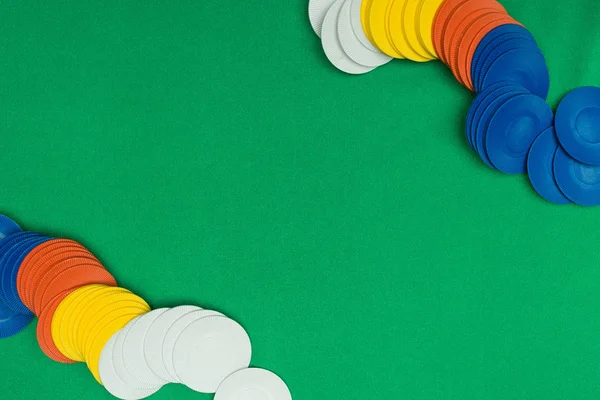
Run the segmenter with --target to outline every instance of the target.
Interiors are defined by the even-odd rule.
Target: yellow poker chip
[[[80,308],[81,315],[74,326],[72,327],[73,331],[72,335],[78,354],[80,360],[84,362],[85,356],[85,346],[91,331],[100,320],[106,315],[122,307],[134,306],[142,309],[149,308],[148,304],[138,296],[126,290],[118,291],[107,291],[95,297],[90,296],[89,302]]]
[[[63,355],[75,361],[74,357],[75,357],[69,343],[68,336],[71,332],[67,327],[66,329],[67,322],[70,318],[74,305],[78,303],[81,299],[81,297],[92,291],[97,290],[104,285],[87,285],[73,291],[63,299],[57,308],[52,318],[51,329],[52,339],[59,350]]]
[[[122,315],[107,323],[102,325],[102,327],[92,342],[90,347],[90,351],[86,354],[86,363],[90,371],[96,380],[101,384],[102,384],[99,373],[98,367],[101,353],[105,345],[114,334],[124,327],[132,320],[143,313],[133,313],[135,314]]]
[[[113,309],[99,318],[94,326],[89,332],[86,338],[86,343],[83,348],[84,358],[87,360],[92,349],[96,337],[101,333],[105,326],[113,320],[125,315],[134,314],[139,315],[147,313],[150,311],[150,307],[143,307],[138,304],[128,302],[126,303],[120,303],[119,307]]]
[[[433,44],[432,30],[435,16],[440,6],[445,0],[421,0],[416,13],[417,31],[420,40],[423,47],[432,57],[439,58]]]
[[[361,7],[361,24],[366,37],[374,45],[375,45],[369,26],[369,18],[368,18],[370,11],[371,4],[373,0],[362,0]]]
[[[389,36],[389,13],[393,0],[371,0],[371,3],[367,18],[368,22],[368,28],[372,36],[375,46],[383,53],[391,57],[400,59],[405,57],[396,50]]]
[[[103,325],[105,320],[112,317],[136,312],[145,313],[150,311],[150,307],[146,304],[133,300],[121,300],[107,306],[100,310],[92,322],[88,325],[88,329],[84,332],[81,332],[78,336],[81,344],[80,348],[85,359],[89,349],[89,347]]]
[[[70,318],[66,322],[65,326],[60,328],[69,331],[68,337],[67,348],[76,361],[84,361],[83,354],[78,336],[81,329],[81,325],[83,321],[93,315],[97,311],[97,307],[103,304],[103,300],[110,297],[112,295],[116,295],[130,293],[127,289],[116,287],[105,286],[92,291],[87,294],[82,296],[81,300],[75,304],[70,314]]]
[[[418,61],[427,62],[435,59],[436,58],[429,54],[422,44],[419,38],[419,34],[417,31],[418,22],[417,21],[417,13],[421,0],[404,0],[404,7],[402,15],[401,25],[403,30],[404,36],[411,50],[419,56],[420,60],[415,59],[414,61]],[[399,1],[401,0],[394,0]]]
[[[418,54],[411,46],[408,41],[407,35],[405,33],[404,24],[403,22],[405,9],[409,0],[392,0],[389,9],[388,21],[389,33],[392,44],[398,53],[403,55],[407,59],[418,62],[425,62],[430,60],[430,58],[426,58]],[[414,30],[414,26],[410,28]]]

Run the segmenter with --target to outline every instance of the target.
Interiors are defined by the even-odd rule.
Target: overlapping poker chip
[[[467,143],[487,167],[508,174],[519,174],[527,172],[533,188],[545,199],[556,204],[574,203],[585,206],[600,205],[600,88],[587,86],[574,90],[562,99],[555,116],[546,99],[551,85],[546,61],[532,34],[519,22],[512,18],[498,0],[309,0],[309,19],[314,31],[320,37],[325,54],[331,63],[340,70],[353,74],[366,73],[396,58],[421,62],[438,59],[448,66],[459,83],[477,94],[468,112],[465,127]]]
[[[509,81],[518,83],[536,95],[545,99],[548,93],[549,77],[545,59],[533,37],[521,23],[512,18],[498,0],[309,0],[308,15],[312,28],[320,38],[325,55],[336,68],[349,74],[364,74],[395,59],[403,59],[419,62],[424,62],[439,59],[449,67],[458,82],[470,90],[480,92],[488,86],[499,81]]]
[[[241,325],[219,312],[189,305],[152,310],[146,301],[125,288],[118,287],[114,278],[96,257],[80,243],[68,239],[54,238],[32,232],[25,232],[10,218],[0,215],[0,337],[9,337],[23,330],[35,316],[39,317],[36,332],[39,347],[49,358],[62,363],[85,362],[93,377],[111,394],[121,399],[140,399],[150,396],[169,383],[183,384],[196,391],[204,393],[216,393],[215,398],[223,400],[238,400],[242,397],[280,400],[291,400],[290,391],[281,379],[269,371],[250,367],[252,348],[250,338]]]

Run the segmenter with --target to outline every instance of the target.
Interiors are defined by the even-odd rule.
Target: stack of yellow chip
[[[85,362],[96,380],[100,382],[98,367],[100,355],[105,344],[112,336],[134,318],[150,311],[149,305],[140,297],[123,288],[92,284],[77,289],[64,298],[57,308],[52,319],[51,331],[54,343],[63,355],[74,361]]]

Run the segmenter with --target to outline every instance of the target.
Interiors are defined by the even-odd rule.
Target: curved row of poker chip
[[[600,205],[600,89],[592,87],[579,88],[568,94],[559,105],[556,116],[545,100],[548,94],[550,82],[546,60],[532,35],[523,25],[512,18],[496,0],[309,0],[309,19],[314,30],[320,38],[327,58],[340,70],[353,74],[365,73],[394,59],[404,58],[419,62],[440,59],[451,69],[457,81],[477,94],[467,116],[466,134],[469,145],[487,166],[507,174],[527,173],[534,189],[546,200],[559,204],[575,203],[586,206]]]
[[[508,14],[503,6],[496,0],[309,0],[308,14],[313,29],[320,38],[326,56],[335,67],[350,74],[360,74],[369,72],[393,59],[406,59],[418,62],[424,62],[439,59],[449,67],[458,82],[472,91],[480,91],[491,84],[508,79],[514,80],[538,96],[546,98],[549,85],[549,77],[545,60],[532,35],[517,21]]]
[[[183,384],[198,392],[215,393],[216,400],[237,400],[243,395],[280,400],[291,400],[289,389],[278,376],[267,370],[249,367],[252,351],[250,340],[245,330],[236,322],[220,313],[194,306],[183,306],[152,310],[145,300],[126,289],[118,287],[114,278],[84,246],[72,240],[53,238],[32,232],[23,232],[15,222],[0,214],[0,337],[12,336],[25,328],[35,316],[39,317],[36,332],[39,346],[49,358],[62,363],[85,362],[93,376],[110,394],[123,399],[140,399],[150,396],[169,383]]]

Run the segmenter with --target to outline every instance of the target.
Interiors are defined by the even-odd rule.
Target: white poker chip
[[[127,334],[132,327],[141,316],[138,316],[130,321],[127,325],[114,335],[115,341],[112,352],[113,360],[112,359],[113,367],[118,377],[127,385],[132,388],[147,391],[156,389],[157,385],[149,384],[139,381],[132,375],[129,372],[125,365],[123,353],[123,345]]]
[[[197,320],[202,318],[214,316],[223,316],[221,313],[210,310],[201,310],[203,309],[189,312],[181,316],[175,321],[172,324],[165,334],[162,344],[162,358],[166,369],[172,378],[171,382],[181,383],[181,380],[176,371],[174,364],[173,352],[178,338],[183,331],[192,323]]]
[[[258,368],[247,368],[235,372],[226,378],[217,389],[214,400],[292,400],[292,396],[285,382],[278,376],[270,371]]]
[[[144,352],[144,343],[147,332],[151,325],[158,317],[169,309],[167,308],[163,308],[153,310],[137,318],[135,322],[131,324],[124,336],[124,341],[122,345],[122,350],[124,365],[128,372],[138,381],[148,385],[161,386],[169,382],[155,374],[147,364]]]
[[[380,52],[380,50],[369,40],[364,31],[362,23],[361,12],[362,2],[368,0],[352,0],[350,10],[351,16],[350,20],[351,22],[352,28],[357,38],[361,43],[364,47],[374,52]],[[392,57],[389,58],[392,59]]]
[[[249,336],[243,328],[236,322],[224,316],[212,316],[199,319],[187,326],[177,339],[173,354],[173,361],[177,376],[181,378],[181,382],[193,390],[204,393],[214,393],[226,377],[239,370],[248,367],[251,359],[252,350]]]
[[[317,36],[321,37],[322,26],[327,12],[335,0],[309,0],[308,10],[309,20],[312,27]]]
[[[385,64],[392,60],[392,58],[370,45],[369,47],[365,46],[359,38],[360,35],[367,42],[369,42],[364,33],[360,20],[360,7],[361,1],[349,0],[344,0],[339,16],[338,23],[338,35],[342,49],[354,62],[367,67],[377,67]],[[352,19],[352,9],[358,3],[359,15],[358,13],[360,31],[356,33]]]
[[[136,400],[145,398],[150,396],[158,391],[160,387],[152,389],[137,389],[126,383],[120,378],[115,369],[113,363],[113,356],[114,346],[117,340],[117,336],[121,331],[116,332],[104,346],[99,361],[99,372],[100,378],[104,387],[109,393],[115,397],[126,400]]]
[[[162,314],[151,324],[146,333],[144,341],[144,354],[146,362],[154,374],[166,381],[172,382],[176,382],[176,378],[170,375],[169,371],[165,368],[165,363],[162,357],[162,352],[163,342],[166,334],[169,329],[177,319],[186,314],[193,311],[201,310],[200,307],[186,305],[172,308]]]
[[[343,50],[338,33],[338,20],[340,12],[345,0],[336,0],[327,13],[323,22],[321,36],[323,49],[329,61],[338,69],[349,74],[363,74],[372,71],[375,67],[368,67],[357,63],[350,58]]]

